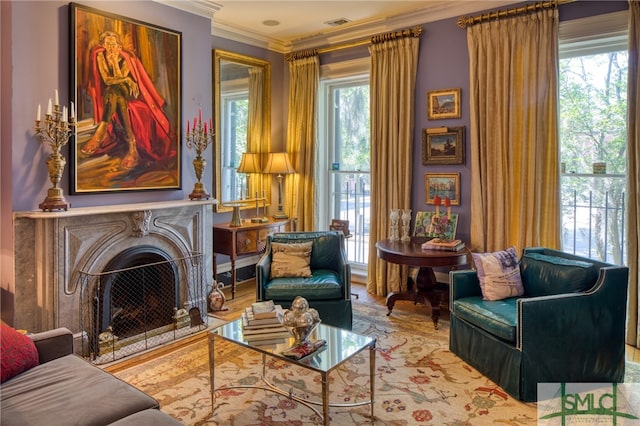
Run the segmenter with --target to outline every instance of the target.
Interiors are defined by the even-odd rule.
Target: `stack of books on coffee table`
[[[253,345],[262,345],[282,343],[292,335],[288,331],[281,323],[284,311],[280,305],[276,305],[271,301],[257,302],[245,308],[245,312],[242,313],[242,321],[243,325],[242,329],[244,340]]]
[[[436,250],[453,251],[457,251],[461,250],[465,247],[465,243],[460,240],[446,240],[435,238],[422,244],[422,250]]]

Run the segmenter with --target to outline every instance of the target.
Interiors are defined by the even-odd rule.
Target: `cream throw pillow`
[[[272,255],[271,278],[294,277],[311,277],[310,262],[312,247],[312,241],[303,243],[271,243]]]
[[[522,296],[524,292],[517,255],[515,247],[511,247],[506,250],[489,253],[472,253],[473,259],[477,270],[477,274],[482,292],[484,300],[495,301],[513,297]]]

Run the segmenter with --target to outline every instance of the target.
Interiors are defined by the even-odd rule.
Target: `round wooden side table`
[[[415,287],[409,282],[408,292],[393,292],[388,294],[386,302],[388,310],[387,315],[390,315],[397,300],[406,300],[431,305],[433,322],[436,329],[438,328],[438,321],[440,314],[440,297],[436,289],[437,282],[432,267],[447,267],[452,268],[465,265],[470,263],[471,253],[467,247],[459,251],[429,250],[422,249],[421,244],[430,238],[418,237],[412,237],[410,242],[392,241],[388,239],[378,241],[376,245],[378,258],[392,263],[411,266],[419,268]]]

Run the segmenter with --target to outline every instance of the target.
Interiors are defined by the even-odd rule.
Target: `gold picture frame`
[[[75,103],[77,122],[74,140],[70,145],[70,185],[72,194],[97,193],[151,190],[180,190],[182,183],[181,159],[182,137],[181,131],[182,79],[182,33],[177,31],[78,4],[70,3],[70,99]],[[121,74],[121,84],[108,84],[109,79]]]
[[[433,91],[429,91],[427,97],[427,103],[428,119],[433,120],[437,119],[460,118],[461,116],[460,103],[460,88],[452,88],[450,89],[446,89]]]
[[[460,173],[425,173],[425,204],[434,204],[433,200],[436,195],[438,195],[442,201],[445,197],[449,198],[451,205],[460,205]]]
[[[465,126],[455,127],[431,129],[423,129],[422,148],[422,161],[423,165],[441,165],[464,164],[465,160],[464,154],[465,140]]]

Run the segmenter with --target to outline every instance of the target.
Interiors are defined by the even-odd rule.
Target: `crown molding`
[[[479,11],[497,8],[516,3],[516,1],[495,0],[479,2],[466,1],[446,2],[423,3],[419,9],[388,17],[356,23],[352,25],[345,25],[331,31],[297,40],[292,43],[292,51],[331,46],[337,44],[342,44],[370,37],[375,35],[412,27],[427,23],[460,16],[466,14],[476,13]]]
[[[214,14],[222,8],[222,5],[216,3],[210,0],[191,0],[187,1],[183,0],[152,0],[152,1],[185,11],[189,13],[207,18],[212,19]]]
[[[213,36],[219,37],[247,44],[253,46],[281,53],[287,53],[291,51],[292,43],[286,41],[264,36],[260,34],[231,25],[225,23],[221,21],[215,21],[215,15],[212,21],[212,28],[211,32]]]
[[[397,15],[350,24],[346,24],[336,28],[329,28],[325,31],[293,40],[286,40],[268,37],[224,21],[216,20],[215,15],[223,6],[210,0],[152,0],[191,13],[212,19],[211,32],[213,36],[224,38],[284,54],[300,50],[330,46],[363,39],[378,34],[459,16],[502,7],[520,2],[519,1],[507,0],[463,1],[433,2],[420,2],[421,6],[415,10]]]

